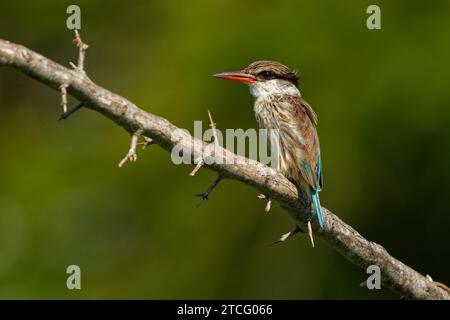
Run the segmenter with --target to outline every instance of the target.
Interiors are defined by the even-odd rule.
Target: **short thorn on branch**
[[[311,225],[311,221],[308,221],[307,226],[308,224],[308,233],[311,243],[311,244],[313,248],[315,247],[314,242],[312,229]]]
[[[206,191],[195,195],[198,197],[202,197],[202,201],[205,200],[209,200],[209,196],[212,191],[218,184],[223,178],[220,174],[217,177]],[[219,142],[216,128],[216,124],[213,120],[210,112],[208,109],[208,114],[210,122],[210,127],[212,128],[213,134],[213,139],[212,143],[213,143],[217,146]],[[203,165],[204,163],[204,159],[200,157],[197,164],[190,174],[190,176],[194,176],[197,172]],[[200,202],[199,206],[202,203]]]
[[[257,197],[262,200],[267,199],[267,203],[265,208],[265,212],[268,213],[270,212],[272,205],[272,201],[270,196],[266,196],[265,194],[259,194]]]
[[[156,143],[153,139],[149,138],[150,137],[143,136],[144,142],[137,143],[139,144],[137,145],[142,145],[142,149],[146,149],[149,146]]]
[[[305,230],[301,229],[297,224],[294,229],[294,230],[291,231],[282,235],[279,240],[278,240],[272,243],[274,244],[278,244],[277,243],[283,242],[290,238],[299,232],[304,233],[304,231]],[[309,220],[307,225],[308,227],[308,233],[311,244],[314,249],[315,246],[312,231],[311,223]]]
[[[214,141],[213,141],[217,146],[218,142],[216,126],[216,122],[215,124],[213,120],[210,112],[208,109],[208,114],[210,122],[210,127],[211,127],[213,131],[213,135]],[[204,164],[204,159],[202,158],[200,158],[197,163],[195,167],[190,173],[189,175],[191,176],[195,176],[195,175],[198,171]]]
[[[209,200],[209,196],[210,194],[218,184],[223,178],[221,175],[218,175],[217,177],[209,187],[206,191],[203,192],[195,195],[198,197],[201,197],[203,201],[204,200]]]
[[[278,240],[272,243],[275,244],[277,244],[281,242],[283,242],[290,238],[296,234],[300,232],[304,232],[297,224],[294,229],[294,230],[291,231],[282,235],[279,240]]]
[[[213,142],[217,145],[218,143],[218,137],[217,133],[216,124],[213,120],[211,114],[209,110],[208,109],[208,114],[210,122],[210,127],[212,128],[214,140]]]
[[[200,159],[197,163],[194,169],[191,171],[189,175],[192,176],[194,176],[197,172],[203,165],[204,164],[204,160],[202,159]]]
[[[61,105],[63,110],[63,114],[66,114],[68,109],[67,105],[68,105],[67,89],[68,85],[68,84],[65,83],[60,86],[61,100]]]
[[[71,62],[69,63],[73,69],[74,69],[85,75],[84,66],[86,52],[89,46],[82,41],[79,31],[75,28],[75,37],[73,41],[76,46],[79,50],[78,61],[78,65],[76,65]],[[66,119],[71,115],[80,109],[83,105],[82,103],[78,105],[74,108],[68,111],[67,88],[69,86],[67,83],[63,83],[60,87],[61,94],[62,98],[61,104],[63,108],[63,112],[59,119],[62,120]]]
[[[71,67],[83,73],[85,73],[84,69],[84,65],[86,52],[88,50],[89,46],[82,41],[79,31],[76,29],[74,30],[75,34],[75,37],[73,41],[76,46],[77,46],[79,50],[78,61],[78,65],[76,65],[71,62],[70,63]]]
[[[126,156],[122,159],[118,165],[120,169],[127,161],[134,162],[137,160],[137,153],[136,151],[138,143],[139,136],[143,133],[140,129],[133,134],[132,135],[131,140],[130,147]]]

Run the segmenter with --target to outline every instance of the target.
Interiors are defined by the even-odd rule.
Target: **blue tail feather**
[[[323,220],[322,216],[320,203],[319,199],[318,192],[313,190],[312,193],[312,198],[315,209],[316,214],[321,228],[323,228]]]
[[[316,190],[312,190],[311,195],[312,193],[312,198],[314,205],[316,214],[321,228],[323,228],[323,221],[320,203],[318,193],[321,190],[323,181],[322,180],[322,164],[321,160],[320,149],[317,150],[318,154],[318,168],[317,177],[318,185]]]

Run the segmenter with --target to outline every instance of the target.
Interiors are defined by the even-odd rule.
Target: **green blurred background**
[[[274,59],[300,70],[302,93],[318,113],[325,181],[321,202],[369,239],[381,244],[396,258],[441,282],[450,283],[449,263],[450,133],[450,2],[444,1],[270,1],[121,1],[77,1],[82,10],[82,38],[90,45],[85,66],[91,78],[99,84],[126,97],[145,110],[168,118],[175,124],[193,131],[193,120],[206,120],[209,108],[220,128],[256,128],[247,87],[213,79],[210,74],[243,67],[256,59]],[[84,109],[65,122],[57,122],[61,110],[59,94],[12,69],[0,68],[0,298],[28,298],[263,299],[352,299],[399,298],[388,290],[370,291],[358,285],[367,278],[366,272],[352,265],[320,239],[313,251],[304,235],[273,247],[270,243],[292,228],[292,220],[277,206],[268,216],[256,190],[235,181],[225,181],[200,208],[194,194],[204,190],[215,177],[215,173],[202,169],[194,178],[188,176],[192,165],[173,166],[169,154],[156,146],[139,152],[139,161],[118,170],[117,165],[129,146],[129,134],[100,115]],[[74,1],[16,1],[0,3],[0,37],[27,46],[64,65],[78,58],[72,43],[73,33],[65,29],[66,7]],[[66,266],[78,264],[82,271],[82,290],[70,292],[66,287]],[[382,9],[382,30],[366,29],[366,6],[377,3]]]

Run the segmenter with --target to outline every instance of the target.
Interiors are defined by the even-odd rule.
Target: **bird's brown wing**
[[[317,115],[305,99],[297,96],[286,96],[281,99],[292,107],[292,119],[290,120],[295,122],[296,131],[302,136],[302,142],[299,143],[304,155],[303,159],[299,160],[298,167],[304,180],[315,190],[320,190],[322,186],[322,175],[321,168],[319,174],[320,160],[320,145],[316,127],[317,123]]]

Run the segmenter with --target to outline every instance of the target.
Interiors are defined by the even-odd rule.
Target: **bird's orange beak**
[[[244,73],[245,72],[239,71],[234,71],[232,72],[226,72],[215,74],[212,76],[219,78],[234,81],[242,82],[250,84],[252,84],[256,82],[256,77],[252,75]]]

